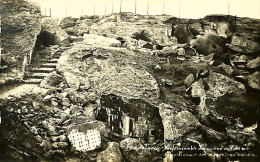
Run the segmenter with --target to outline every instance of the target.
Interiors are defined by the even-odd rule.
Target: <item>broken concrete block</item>
[[[177,39],[178,43],[190,43],[190,42],[193,38],[194,37],[200,34],[199,33],[198,31],[197,31],[193,28],[188,25],[181,25],[177,27],[175,27],[177,28],[172,30],[174,30],[174,34],[173,34]]]
[[[120,41],[113,38],[109,38],[107,37],[101,36],[90,34],[84,34],[83,39],[84,39],[83,42],[85,44],[100,46],[111,47],[119,47],[121,46],[121,42]]]
[[[198,119],[188,111],[176,111],[176,110],[173,106],[165,104],[160,104],[159,107],[160,115],[161,115],[164,128],[164,139],[168,141],[172,141],[176,142],[183,138],[184,135],[189,132],[196,129],[200,125]]]
[[[258,68],[260,65],[260,57],[256,57],[258,58],[252,60],[247,63],[247,68],[252,69]]]
[[[251,88],[255,89],[260,90],[260,72],[258,71],[252,74],[248,77],[248,83]]]
[[[242,36],[239,36],[235,35],[232,37],[232,41],[230,45],[228,45],[231,49],[237,52],[246,53],[252,53],[256,52],[260,50],[260,43],[256,41],[255,41],[252,39],[248,39]]]
[[[208,55],[213,53],[217,56],[218,56],[224,53],[226,49],[225,43],[224,39],[219,36],[210,34],[206,35],[198,35],[196,39],[192,39],[190,42],[191,45],[196,49],[199,54]]]
[[[99,162],[119,162],[124,161],[123,158],[123,157],[119,148],[119,144],[115,142],[109,142],[108,146],[106,150],[99,153],[97,158],[96,161]]]
[[[229,65],[227,65],[223,63],[217,67],[220,67],[226,74],[231,75],[232,75],[234,71],[232,67]]]
[[[66,81],[69,86],[70,87],[77,90],[79,88],[80,84],[80,82],[77,78],[77,76],[72,73],[68,72],[65,72],[64,75]]]
[[[57,149],[66,149],[64,148],[68,147],[68,143],[66,142],[55,142],[53,143],[52,144],[52,148]]]
[[[192,84],[195,80],[194,76],[195,75],[192,74],[188,75],[184,81],[185,86],[188,87],[192,85]]]
[[[51,122],[49,122],[45,120],[46,121],[42,121],[42,126],[48,131],[49,135],[57,135],[56,129]]]
[[[233,61],[235,65],[236,64],[239,65],[248,63],[249,60],[247,56],[245,55],[239,55],[241,56],[236,56]]]

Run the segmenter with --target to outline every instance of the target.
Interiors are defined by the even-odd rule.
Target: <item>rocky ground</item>
[[[120,17],[116,14],[103,17],[91,16],[84,16],[79,19],[66,18],[61,22],[60,26],[50,25],[51,20],[42,21],[44,29],[50,33],[57,31],[57,35],[60,46],[67,46],[71,48],[62,54],[58,61],[56,70],[43,79],[39,85],[20,85],[10,90],[0,94],[0,104],[2,120],[0,141],[1,145],[0,160],[41,161],[162,161],[191,161],[195,160],[218,161],[259,161],[259,143],[260,95],[259,73],[260,54],[255,45],[249,50],[236,40],[241,40],[242,36],[249,42],[259,43],[257,31],[259,20],[251,19],[239,19],[240,22],[255,21],[255,27],[245,22],[251,29],[251,34],[241,32],[242,24],[238,29],[240,36],[236,32],[226,51],[216,58],[214,54],[203,55],[188,44],[179,44],[175,37],[171,37],[171,24],[166,23],[170,16],[145,16],[123,13]],[[101,144],[93,149],[88,151],[80,150],[71,139],[72,130],[85,133],[89,130],[97,130],[101,137]],[[33,67],[37,67],[40,63],[45,61],[56,46],[46,47],[46,44],[37,44]],[[128,134],[124,126],[128,118],[135,123],[143,122],[141,133],[137,131],[136,124]],[[156,129],[147,129],[148,125]],[[66,42],[67,36],[70,42]]]

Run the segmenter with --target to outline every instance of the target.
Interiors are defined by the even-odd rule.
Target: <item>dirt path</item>
[[[14,96],[20,96],[31,91],[36,87],[39,85],[33,84],[23,84],[21,85],[20,85],[9,90],[0,94],[0,99],[6,98],[7,97],[11,95]]]

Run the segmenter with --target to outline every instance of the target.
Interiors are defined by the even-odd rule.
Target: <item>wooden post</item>
[[[29,62],[27,63],[31,64],[32,60],[33,49],[32,49],[29,54]]]
[[[149,13],[149,2],[148,0],[147,9],[147,16]]]
[[[49,15],[51,18],[51,8],[49,8]]]
[[[180,1],[179,3],[179,19],[180,17]]]
[[[203,19],[200,23],[202,29],[204,30],[204,24]]]
[[[230,15],[230,5],[228,0],[228,15]]]
[[[135,0],[135,15],[137,12],[137,0]]]
[[[45,16],[47,16],[47,11],[45,7]]]
[[[113,10],[113,0],[112,1],[112,13],[114,13]]]
[[[165,3],[164,1],[163,4],[163,15],[164,15]]]
[[[122,10],[122,0],[120,2],[120,14]]]

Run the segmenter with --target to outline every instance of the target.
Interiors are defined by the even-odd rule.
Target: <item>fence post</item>
[[[230,4],[228,0],[228,15],[230,15]]]
[[[113,0],[112,1],[112,13],[114,13],[113,10]]]
[[[149,2],[148,0],[147,9],[147,16],[149,13]]]
[[[33,49],[32,49],[29,54],[29,62],[27,63],[31,64],[32,63],[32,59]]]
[[[122,10],[121,11],[122,7],[122,0],[120,2],[120,14]]]
[[[163,15],[164,15],[165,3],[164,1],[163,4]]]
[[[135,0],[135,15],[137,12],[137,0]]]

